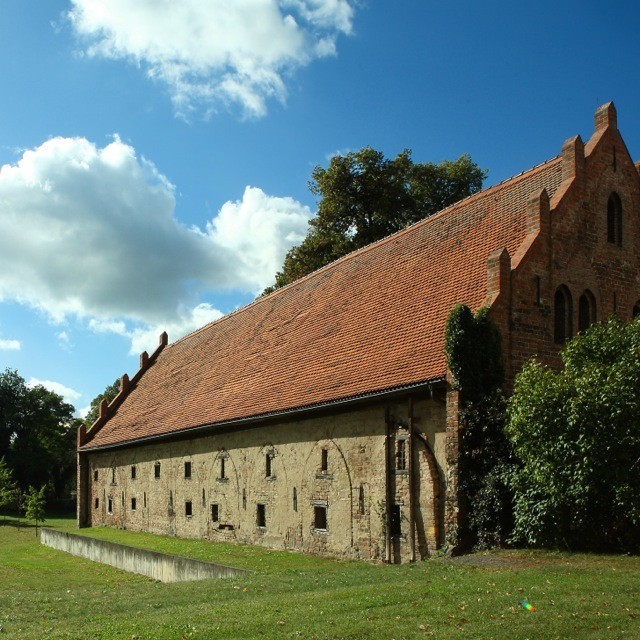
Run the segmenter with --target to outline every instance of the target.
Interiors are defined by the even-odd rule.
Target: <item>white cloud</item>
[[[288,249],[303,237],[312,211],[291,198],[271,197],[256,187],[247,187],[240,201],[224,203],[217,217],[205,224],[204,229],[182,225],[174,216],[174,187],[150,162],[137,157],[135,150],[117,139],[101,149],[83,138],[53,138],[34,150],[26,151],[17,163],[0,168],[0,177],[0,300],[12,300],[43,311],[55,322],[73,316],[86,319],[91,329],[130,337],[137,347],[150,327],[155,327],[172,328],[171,339],[196,327],[196,322],[215,318],[219,312],[199,304],[204,294],[229,288],[255,293],[271,283]]]
[[[132,0],[71,0],[70,20],[78,35],[87,40],[87,54],[128,60],[145,68],[149,76],[167,84],[178,112],[184,114],[200,107],[210,110],[220,104],[238,103],[249,116],[264,116],[268,97],[283,100],[286,94],[284,78],[296,68],[308,64],[311,60],[335,53],[337,35],[352,32],[353,2],[349,0]]]
[[[77,400],[82,397],[82,394],[58,382],[46,380],[42,380],[32,377],[26,383],[28,387],[42,386],[49,390],[62,396],[67,403],[72,404]]]
[[[0,339],[0,350],[21,350],[21,344],[18,340]]]

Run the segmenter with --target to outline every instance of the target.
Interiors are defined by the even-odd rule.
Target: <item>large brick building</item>
[[[475,309],[488,304],[491,318],[500,327],[508,385],[525,360],[535,355],[544,362],[558,364],[558,347],[572,334],[613,313],[626,320],[640,312],[640,163],[635,166],[619,133],[613,103],[597,109],[594,134],[585,146],[578,136],[566,141],[559,156],[456,204],[434,216],[352,254],[169,345],[165,333],[153,355],[141,354],[140,370],[130,379],[123,375],[121,391],[89,430],[79,429],[79,526],[102,524],[187,537],[244,541],[273,547],[397,562],[422,558],[437,550],[458,521],[458,398],[449,381],[444,350],[444,326],[451,307],[462,301]]]

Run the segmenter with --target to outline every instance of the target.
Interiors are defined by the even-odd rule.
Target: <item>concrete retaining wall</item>
[[[247,570],[204,562],[173,555],[156,552],[46,528],[41,528],[41,543],[45,545],[74,555],[105,564],[130,572],[141,574],[162,582],[171,582],[233,577],[251,573]]]

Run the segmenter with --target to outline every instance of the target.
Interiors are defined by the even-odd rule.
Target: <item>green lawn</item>
[[[240,579],[162,584],[38,545],[33,528],[0,522],[0,638],[141,639],[224,638],[390,639],[413,638],[468,638],[474,640],[580,638],[640,638],[640,557],[572,555],[522,551],[502,551],[453,562],[441,559],[405,566],[370,565],[362,562],[342,562],[239,545],[223,545],[105,529],[82,530],[86,534],[124,543],[255,570],[254,574]],[[72,521],[50,520],[47,524],[72,530]],[[528,612],[519,604],[525,597],[536,609]]]

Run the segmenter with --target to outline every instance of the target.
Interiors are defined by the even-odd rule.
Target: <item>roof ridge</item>
[[[424,226],[438,219],[455,211],[474,200],[480,200],[516,182],[537,170],[554,162],[561,158],[561,153],[553,157],[517,174],[468,196],[429,216],[380,239],[358,248],[317,269],[266,295],[260,296],[248,303],[208,323],[181,337],[173,343],[169,344],[167,348],[174,346],[193,336],[246,310],[278,295],[292,287],[308,280],[344,261],[348,261],[355,256],[392,241],[403,234],[408,233],[420,225]]]

